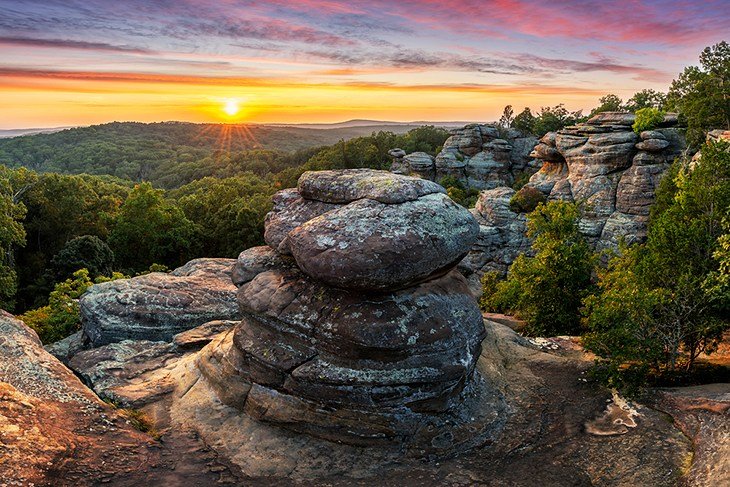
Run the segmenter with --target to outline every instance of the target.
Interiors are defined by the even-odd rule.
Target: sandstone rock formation
[[[459,129],[451,130],[451,135],[446,141],[442,150],[435,158],[423,152],[407,154],[399,148],[389,152],[393,159],[391,171],[398,174],[417,175],[425,179],[436,181],[448,176],[456,178],[464,187],[478,189],[492,189],[499,186],[511,186],[516,178],[523,173],[533,174],[539,167],[534,162],[530,153],[537,142],[537,137],[526,136],[516,129],[508,129],[503,135],[495,125],[473,124]]]
[[[629,243],[641,241],[646,237],[649,210],[661,177],[674,159],[681,154],[685,146],[682,130],[672,127],[676,122],[676,116],[669,113],[661,127],[638,135],[630,128],[635,119],[632,113],[606,112],[595,116],[583,124],[564,128],[556,133],[547,133],[530,154],[542,162],[540,170],[531,177],[527,185],[543,192],[549,200],[564,200],[582,204],[582,216],[579,222],[580,230],[597,249],[616,248],[622,239]],[[522,236],[526,229],[524,215],[510,209],[508,202],[513,193],[507,187],[481,192],[476,208],[472,212],[480,224],[480,238],[459,268],[469,277],[474,292],[479,292],[478,278],[487,270],[505,272],[516,256],[529,250],[529,244]]]
[[[148,435],[134,429],[123,414],[102,401],[79,381],[77,377],[44,349],[36,334],[20,321],[0,309],[0,485],[17,486],[87,486],[103,484],[118,485],[212,485],[221,480],[221,473],[229,471],[208,454],[201,455],[202,444],[194,448],[192,444],[160,444]],[[178,448],[186,448],[188,455],[180,459]]]
[[[202,351],[197,364],[223,402],[260,421],[327,439],[365,445],[419,443],[420,447],[449,451],[470,443],[482,433],[477,420],[485,414],[473,411],[468,397],[478,396],[478,381],[472,378],[484,333],[481,316],[463,277],[453,269],[477,237],[478,227],[471,215],[444,195],[442,187],[422,179],[369,170],[345,170],[303,174],[296,192],[288,190],[275,198],[278,203],[267,219],[267,235],[277,235],[269,247],[244,250],[232,272],[244,321],[217,344]]]
[[[118,280],[94,285],[80,298],[80,305],[83,335],[94,347],[127,339],[158,340],[169,341],[176,334],[215,319],[225,320],[238,318],[239,314],[235,296],[235,288],[231,281],[231,269],[234,259],[196,259],[169,273],[152,273],[129,279]]]

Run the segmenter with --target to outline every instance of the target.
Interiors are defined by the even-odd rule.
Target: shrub
[[[701,158],[692,168],[683,161],[675,162],[676,168],[668,174],[675,180],[661,185],[656,198],[663,204],[653,209],[646,244],[621,249],[621,255],[613,259],[605,271],[599,272],[598,292],[585,299],[584,324],[591,332],[583,339],[586,347],[598,354],[600,366],[619,375],[640,370],[662,380],[688,373],[699,355],[712,353],[730,323],[730,283],[727,277],[728,264],[727,247],[730,231],[727,220],[730,216],[730,145],[720,143],[703,146]]]
[[[77,269],[87,269],[92,277],[111,275],[114,262],[114,254],[107,244],[95,236],[85,235],[69,240],[53,258],[51,262],[52,276],[55,282],[60,282],[70,277]]]
[[[471,188],[466,188],[459,180],[452,176],[445,176],[437,182],[447,190],[447,195],[455,202],[467,208],[473,207],[478,199],[479,191]]]
[[[510,201],[510,207],[514,212],[523,213],[528,213],[533,211],[540,203],[544,203],[547,198],[543,193],[534,187],[524,186],[514,194]]]
[[[528,217],[528,235],[533,241],[532,247],[535,257],[520,255],[511,266],[506,280],[495,283],[496,275],[488,274],[484,277],[485,291],[482,303],[487,310],[513,313],[526,322],[526,333],[537,335],[574,334],[580,330],[580,310],[582,298],[590,291],[592,273],[595,261],[594,253],[578,230],[579,209],[575,204],[559,201],[553,201],[546,204],[540,203]]]
[[[639,134],[644,131],[653,129],[663,122],[665,114],[664,112],[658,109],[650,107],[637,110],[635,114],[635,121],[632,127],[635,133]]]
[[[29,311],[19,316],[20,320],[36,331],[43,344],[52,343],[62,339],[74,333],[80,329],[80,312],[78,300],[89,287],[94,284],[89,277],[89,272],[85,269],[81,269],[73,273],[72,277],[63,282],[56,285],[49,297],[48,305]],[[111,277],[98,277],[95,282],[102,282],[127,277],[119,273],[113,273]]]
[[[527,171],[523,171],[518,173],[515,177],[512,185],[512,189],[518,191],[524,187],[529,181],[531,177],[531,173]]]

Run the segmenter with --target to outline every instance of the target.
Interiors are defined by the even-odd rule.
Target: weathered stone
[[[284,254],[291,254],[288,245],[287,236],[290,231],[309,220],[340,206],[341,205],[305,199],[301,197],[296,189],[292,188],[277,192],[272,199],[274,204],[271,212],[266,215],[264,239],[269,246]]]
[[[636,144],[636,148],[640,150],[652,152],[657,152],[661,151],[669,146],[670,142],[664,139],[652,138],[654,139],[646,139]]]
[[[491,189],[498,186],[511,185],[518,176],[525,172],[532,174],[539,168],[530,154],[538,140],[532,136],[527,136],[517,129],[510,129],[501,133],[495,126],[475,124],[458,129],[452,130],[441,151],[435,159],[427,154],[419,152],[400,157],[398,152],[394,153],[391,171],[398,174],[412,174],[437,182],[446,177],[454,178],[465,187],[475,189]]]
[[[328,203],[348,203],[361,199],[370,199],[386,204],[402,203],[415,200],[426,195],[446,192],[443,188],[433,182],[419,178],[397,175],[386,172],[366,169],[349,169],[349,170],[306,172],[300,177],[298,184],[298,192],[303,198]]]
[[[467,210],[450,200],[446,195],[436,193],[397,205],[380,203],[369,199],[360,200],[311,220],[289,233],[289,245],[299,267],[310,276],[332,286],[373,290],[387,290],[407,286],[444,272],[456,264],[468,251],[478,232],[478,226]]]
[[[657,130],[646,130],[648,131],[643,131],[639,134],[642,140],[655,139],[666,140],[666,136],[661,132]]]
[[[568,127],[542,137],[532,154],[542,160],[542,168],[531,177],[527,185],[544,193],[548,199],[582,203],[582,211],[578,225],[582,234],[598,248],[616,249],[620,240],[639,242],[645,238],[649,210],[661,177],[671,161],[681,153],[684,147],[684,136],[680,129],[666,127],[643,132],[639,138],[631,129],[635,115],[615,112],[598,114],[585,124]],[[524,232],[524,221],[514,213],[505,211],[506,196],[510,190],[505,189],[498,192],[483,192],[480,196],[475,215],[482,226],[480,238],[459,267],[468,277],[474,291],[480,294],[479,279],[488,269],[504,272],[515,257],[526,250],[526,239],[503,229],[508,228]],[[486,207],[505,216],[499,223],[484,225],[478,216]],[[661,125],[671,125],[674,118],[669,115]]]
[[[470,288],[475,295],[481,295],[481,286],[480,279],[484,272],[494,270],[504,274],[519,254],[530,252],[530,242],[526,235],[527,228],[525,215],[513,211],[510,207],[510,201],[516,192],[510,188],[502,187],[481,192],[475,208],[470,211],[479,224],[479,237],[465,258],[459,263],[459,270],[467,277]]]
[[[236,319],[239,315],[235,295],[235,287],[230,279],[234,259],[197,259],[169,273],[153,273],[129,279],[121,279],[92,286],[80,299],[80,307],[83,333],[94,347],[127,339],[160,341],[169,341],[176,334],[215,319]]]
[[[183,350],[196,350],[201,348],[209,343],[218,335],[233,328],[239,322],[230,320],[213,320],[190,330],[179,333],[173,337],[173,344]]]
[[[164,459],[173,453],[164,443],[155,442],[150,436],[135,429],[121,412],[103,402],[68,369],[44,349],[35,332],[9,314],[0,310],[0,443],[0,485],[63,485],[88,486],[109,483],[113,485],[168,485],[181,483],[182,477],[171,474],[175,462]],[[185,480],[202,486],[211,479],[200,472],[186,476]],[[183,462],[199,469],[200,465],[191,454]]]

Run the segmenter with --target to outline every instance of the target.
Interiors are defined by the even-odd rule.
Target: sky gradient
[[[695,64],[702,48],[730,37],[730,9],[726,0],[701,2],[671,1],[464,0],[401,0],[205,1],[193,0],[72,0],[22,1],[0,0],[0,128],[51,127],[133,120],[138,121],[184,120],[199,122],[332,122],[358,118],[405,121],[495,120],[506,103],[518,110],[562,103],[572,110],[593,108],[601,95],[614,92],[625,99],[644,87],[664,91],[684,66]]]

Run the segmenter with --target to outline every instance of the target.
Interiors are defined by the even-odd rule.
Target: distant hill
[[[134,122],[117,122],[0,139],[0,164],[12,167],[24,166],[39,172],[55,172],[65,174],[77,174],[110,175],[135,181],[148,180],[164,187],[174,187],[208,175],[232,173],[264,166],[273,172],[300,165],[313,155],[317,148],[382,131],[403,134],[422,125],[401,124],[379,125],[377,121],[356,120],[330,126],[283,126],[244,124],[198,124],[183,122],[140,123]]]
[[[37,128],[15,129],[8,129],[0,130],[0,139],[5,138],[9,138],[27,135],[31,135],[45,133],[52,133],[73,127],[58,127],[56,128]]]
[[[456,121],[433,122],[427,121],[401,122],[369,120],[365,119],[355,119],[343,122],[331,123],[295,124],[267,124],[268,126],[285,127],[291,127],[326,130],[344,128],[360,128],[377,127],[380,129],[387,129],[393,131],[393,127],[404,127],[413,128],[426,125],[431,125],[446,128],[453,128],[462,127],[472,122]]]

